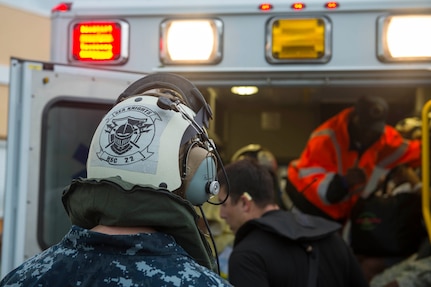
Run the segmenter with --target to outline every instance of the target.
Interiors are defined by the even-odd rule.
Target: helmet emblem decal
[[[106,120],[105,125],[100,134],[100,152],[97,153],[97,157],[101,160],[106,162],[111,165],[127,165],[146,160],[155,153],[150,150],[150,146],[154,138],[156,131],[155,120],[161,120],[159,115],[146,107],[140,106],[129,106],[113,112]]]

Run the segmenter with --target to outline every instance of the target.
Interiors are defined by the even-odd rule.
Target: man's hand
[[[345,177],[348,187],[350,188],[357,185],[361,185],[366,183],[366,175],[362,169],[358,168],[352,168],[348,169],[346,174]]]
[[[364,171],[362,169],[355,167],[356,168],[351,168],[349,169],[344,177],[345,179],[350,193],[354,193],[363,192],[361,191],[365,188],[366,182],[366,175]]]

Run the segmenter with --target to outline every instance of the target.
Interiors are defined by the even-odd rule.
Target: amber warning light
[[[304,3],[300,2],[295,2],[297,3],[293,3],[291,6],[292,9],[295,10],[301,10],[305,9],[306,5]]]
[[[330,9],[334,9],[339,8],[339,3],[337,2],[329,2],[325,3],[325,8]]]
[[[267,11],[272,10],[273,6],[272,4],[268,3],[264,3],[259,5],[259,10],[263,11]]]
[[[78,61],[103,62],[117,62],[122,56],[122,47],[121,38],[122,34],[121,25],[115,22],[89,22],[85,23],[79,23],[74,25],[73,30],[73,46],[72,51],[73,59]]]

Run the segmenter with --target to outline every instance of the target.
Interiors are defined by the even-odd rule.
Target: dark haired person
[[[227,223],[235,234],[234,247],[229,259],[229,280],[235,287],[250,286],[256,286],[263,287],[267,286],[278,287],[292,286],[305,287],[309,286],[332,287],[360,287],[368,285],[356,260],[350,249],[339,235],[340,224],[326,219],[305,214],[298,211],[283,211],[277,204],[271,175],[268,169],[251,159],[243,159],[226,166],[226,171],[230,186],[229,198],[221,205],[220,215]],[[223,177],[219,177],[220,187],[219,199],[225,198],[227,191],[227,183]]]

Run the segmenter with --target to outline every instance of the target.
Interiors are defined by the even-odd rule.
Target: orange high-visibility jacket
[[[348,131],[348,121],[353,108],[347,108],[318,127],[311,135],[299,159],[293,161],[288,165],[287,175],[290,182],[295,186],[297,191],[302,193],[308,201],[336,220],[345,219],[349,216],[351,208],[361,194],[349,194],[340,202],[331,204],[327,200],[327,189],[335,174],[344,176],[349,168],[356,167],[362,168],[369,180],[375,170],[388,170],[400,164],[405,163],[415,167],[420,166],[421,144],[419,140],[405,140],[392,126],[386,125],[383,133],[380,138],[359,156],[357,150],[349,150],[350,142]]]

